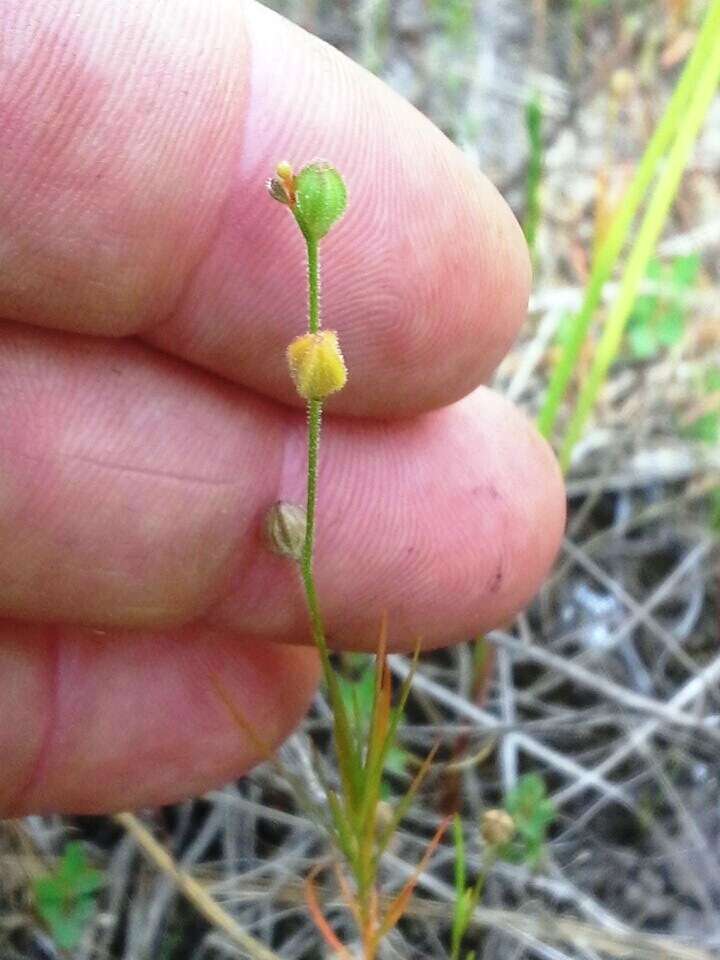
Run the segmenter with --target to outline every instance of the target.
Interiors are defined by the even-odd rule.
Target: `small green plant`
[[[700,268],[700,257],[696,254],[676,257],[670,264],[664,264],[656,258],[650,260],[646,273],[646,279],[659,286],[660,290],[638,296],[628,321],[627,337],[630,348],[634,356],[639,359],[652,359],[665,347],[671,347],[680,342],[685,332],[685,294],[696,282]]]
[[[333,736],[339,771],[339,785],[323,782],[328,808],[327,826],[336,848],[341,852],[352,881],[350,885],[340,869],[337,876],[344,898],[356,922],[362,942],[364,960],[373,960],[383,937],[394,927],[406,909],[418,876],[443,835],[447,823],[441,823],[414,874],[388,904],[381,905],[377,880],[382,857],[434,759],[434,749],[423,761],[407,791],[387,816],[381,817],[382,779],[396,748],[397,731],[412,681],[412,671],[401,686],[396,706],[392,705],[392,682],[386,659],[387,627],[383,622],[373,669],[362,677],[360,686],[344,684],[332,665],[314,576],[314,562],[321,425],[324,399],[345,386],[347,374],[336,332],[321,329],[319,243],[345,212],[347,193],[343,179],[336,169],[323,161],[307,165],[296,175],[288,163],[282,162],[267,185],[271,196],[289,208],[306,242],[308,273],[308,329],[288,346],[287,356],[290,373],[298,392],[307,405],[307,492],[304,518],[276,504],[267,531],[281,540],[274,548],[298,561],[313,637],[318,651],[332,712]],[[310,873],[306,886],[307,900],[313,919],[330,946],[344,957],[349,954],[323,916],[314,888],[317,870]],[[301,545],[290,534],[290,527],[302,537]]]
[[[340,689],[345,708],[352,719],[352,725],[362,743],[366,742],[370,732],[376,679],[375,661],[369,656],[364,654],[348,654],[344,659],[353,675],[339,675]],[[409,759],[407,751],[396,744],[391,744],[384,765],[384,773],[405,774]],[[386,801],[390,800],[391,790],[384,778],[381,785],[381,798]]]
[[[513,817],[504,809],[489,809],[482,816],[480,831],[484,844],[484,857],[482,866],[473,884],[468,886],[467,879],[465,848],[462,822],[459,816],[455,816],[453,826],[453,836],[455,851],[455,896],[451,932],[451,960],[460,960],[462,953],[462,945],[471,921],[473,913],[482,894],[487,876],[502,847],[510,841],[515,833],[516,827]],[[473,960],[474,952],[465,953],[464,960]]]
[[[462,946],[472,919],[473,913],[480,899],[490,870],[497,859],[502,859],[515,863],[526,863],[534,867],[539,863],[544,847],[548,828],[555,818],[555,809],[548,797],[543,779],[537,774],[531,773],[523,776],[507,797],[504,808],[486,810],[482,817],[480,831],[484,846],[482,864],[473,884],[468,885],[464,835],[461,818],[456,814],[453,823],[453,836],[455,856],[455,895],[451,931],[451,960],[473,960],[475,951],[462,954]]]
[[[52,873],[38,878],[34,884],[34,895],[37,912],[45,923],[58,947],[63,950],[73,950],[80,941],[89,921],[95,913],[97,891],[105,884],[102,872],[89,866],[82,844],[78,842],[71,842],[66,845],[62,856]]]
[[[708,370],[703,379],[700,393],[703,397],[700,412],[692,415],[682,429],[683,434],[688,438],[707,444],[717,444],[720,440],[720,368],[714,367]]]
[[[460,960],[463,940],[469,927],[473,912],[478,902],[484,883],[485,875],[482,871],[473,885],[467,886],[467,874],[465,848],[462,821],[460,817],[456,815],[453,822],[453,837],[455,852],[455,868],[454,872],[455,888],[455,896],[451,932],[451,960]],[[465,960],[471,960],[472,954],[468,953]]]
[[[436,20],[443,31],[453,40],[457,42],[466,40],[472,27],[475,8],[474,0],[429,0],[428,5],[429,10]]]
[[[538,773],[530,773],[521,777],[516,786],[508,795],[505,802],[505,810],[511,816],[515,826],[515,832],[513,837],[498,847],[498,856],[512,863],[525,863],[533,867],[539,863],[545,846],[548,829],[555,819],[556,811],[548,796],[543,778]]]
[[[523,229],[530,252],[534,255],[538,228],[541,217],[540,192],[543,164],[542,123],[542,105],[539,97],[536,93],[528,102],[525,109],[525,124],[527,136],[529,153],[526,180],[526,205]]]
[[[713,444],[720,442],[720,411],[712,410],[698,416],[685,427],[684,432],[686,436],[702,443]]]
[[[663,229],[706,114],[714,98],[720,77],[720,0],[710,0],[694,46],[664,113],[647,146],[634,177],[625,194],[594,260],[581,308],[572,320],[571,331],[551,377],[546,397],[538,418],[539,429],[546,436],[552,436],[564,397],[576,373],[581,350],[601,301],[605,284],[609,279],[630,236],[639,210],[644,203],[645,210],[625,262],[618,293],[604,322],[602,332],[589,369],[580,386],[576,403],[559,446],[560,463],[565,470],[569,466],[574,447],[580,437],[610,368],[622,345],[628,320],[636,301],[638,290]]]

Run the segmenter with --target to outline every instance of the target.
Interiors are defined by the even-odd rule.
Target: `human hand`
[[[175,800],[231,779],[258,759],[212,688],[213,673],[266,740],[277,744],[303,716],[317,681],[317,664],[296,569],[267,550],[261,532],[264,513],[278,499],[303,502],[305,477],[305,416],[285,368],[285,345],[305,327],[303,244],[286,211],[266,197],[265,180],[278,162],[328,157],[342,172],[350,190],[350,210],[324,246],[324,320],[339,332],[349,371],[348,387],[327,403],[315,572],[329,636],[335,646],[373,648],[383,611],[397,648],[458,642],[507,619],[534,594],[556,553],[564,518],[562,484],[550,451],[512,405],[482,387],[522,322],[529,285],[528,262],[519,228],[495,191],[422,116],[347,59],[255,3],[232,0],[5,0],[0,65],[0,398],[0,812],[53,811],[96,812]]]

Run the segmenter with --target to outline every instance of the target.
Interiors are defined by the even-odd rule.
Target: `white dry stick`
[[[239,946],[254,960],[280,960],[279,956],[248,933],[236,921],[193,877],[181,869],[165,848],[155,839],[147,828],[131,813],[119,813],[113,819],[129,833],[137,843],[145,857],[174,881],[180,891],[206,919],[212,925],[224,933],[229,940]]]
[[[652,634],[664,644],[690,673],[697,674],[698,668],[694,661],[677,642],[670,631],[663,628],[651,614],[652,609],[662,603],[677,583],[715,547],[714,538],[706,537],[684,556],[672,572],[651,594],[645,603],[639,602],[624,590],[622,586],[580,548],[568,540],[564,541],[563,548],[565,552],[629,609],[631,615],[615,634],[614,646],[618,645],[639,623],[643,623]]]
[[[622,790],[600,776],[596,775],[567,757],[537,741],[525,733],[515,733],[516,744],[528,753],[569,777],[587,783],[589,777],[596,788],[622,803],[628,804],[629,800]],[[482,728],[492,731],[501,730],[504,725],[499,719],[430,679],[417,670],[413,679],[413,687],[426,693],[458,714],[474,721]],[[410,671],[410,666],[400,655],[393,655],[388,658],[391,671],[404,679]]]
[[[502,649],[498,650],[498,674],[500,686],[501,705],[503,720],[509,729],[516,724],[515,693],[513,675],[512,658],[509,650]],[[514,733],[510,732],[503,737],[500,749],[500,763],[504,794],[509,794],[517,784],[518,774],[518,754],[516,737]],[[494,635],[490,634],[488,638],[492,641]]]
[[[705,719],[700,719],[682,711],[678,711],[668,704],[627,689],[604,677],[597,672],[578,665],[572,661],[554,654],[539,646],[524,643],[505,633],[497,631],[487,634],[490,641],[523,659],[532,660],[553,670],[613,701],[631,710],[650,715],[680,727],[696,730],[701,730],[711,738],[720,742],[720,729]]]
[[[581,778],[575,783],[557,792],[552,798],[554,805],[558,807],[568,802],[589,787],[596,785],[590,781],[604,777],[634,752],[642,749],[648,739],[653,736],[661,725],[662,720],[654,719],[643,724],[628,736],[611,755],[602,762],[592,771],[588,771],[588,779]],[[692,703],[720,680],[720,655],[709,664],[696,676],[691,679],[667,702],[670,708],[683,709]]]

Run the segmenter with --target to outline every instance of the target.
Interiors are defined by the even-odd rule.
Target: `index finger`
[[[347,217],[334,231],[323,252],[325,325],[338,330],[351,374],[347,389],[331,402],[342,413],[383,416],[414,413],[458,399],[487,378],[512,339],[525,311],[529,271],[522,236],[512,215],[491,185],[424,117],[350,60],[256,3],[142,0],[129,6],[117,0],[62,0],[50,6],[11,0],[4,19],[10,44],[0,87],[0,224],[0,316],[44,326],[113,336],[135,334],[166,351],[279,400],[297,403],[284,366],[284,347],[304,327],[305,273],[301,240],[285,211],[266,197],[264,181],[280,158],[299,164],[324,155],[345,174],[352,197]]]

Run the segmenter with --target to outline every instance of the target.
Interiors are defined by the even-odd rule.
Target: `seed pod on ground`
[[[490,809],[483,814],[481,822],[481,835],[486,844],[490,846],[498,846],[509,842],[515,834],[516,827],[512,816],[506,811],[502,809]]]

